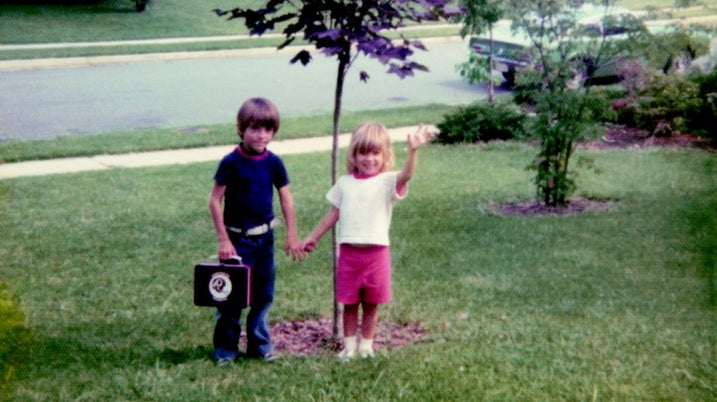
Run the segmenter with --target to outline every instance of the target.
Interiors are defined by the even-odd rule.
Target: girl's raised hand
[[[420,124],[415,133],[408,135],[407,140],[409,150],[416,150],[433,139],[433,131],[435,131],[435,127],[427,125]]]

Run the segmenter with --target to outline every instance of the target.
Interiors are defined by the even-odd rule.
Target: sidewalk
[[[213,161],[217,162],[234,148],[230,145],[208,147],[111,155],[101,155],[37,161],[29,161],[5,164],[0,164],[0,180],[24,177],[74,173],[121,168],[133,168],[185,164]],[[270,143],[269,149],[280,156],[301,153],[330,151],[332,147],[332,136],[327,136],[290,140],[278,140]],[[409,126],[389,129],[389,133],[394,143],[405,142],[407,134],[415,131],[417,126]],[[339,147],[344,148],[348,146],[350,134],[340,134],[339,139]]]

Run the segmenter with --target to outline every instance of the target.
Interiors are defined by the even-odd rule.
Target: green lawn
[[[227,21],[211,11],[216,8],[229,9],[239,6],[248,7],[266,3],[260,0],[238,1],[231,0],[217,1],[155,0],[145,13],[135,13],[132,0],[97,0],[97,1],[75,2],[71,5],[56,4],[25,4],[21,1],[7,1],[0,4],[0,44],[28,44],[66,42],[76,42],[194,37],[207,38],[204,42],[183,44],[139,45],[116,47],[90,47],[59,49],[4,49],[0,54],[0,60],[21,59],[48,57],[80,57],[119,54],[228,49],[235,49],[264,46],[276,46],[281,42],[281,38],[241,39],[233,41],[214,41],[211,36],[242,35],[248,33],[241,20]],[[698,3],[688,11],[674,9],[674,0],[618,0],[618,5],[637,11],[651,10],[660,12],[660,18],[673,18],[689,16],[714,15],[717,11],[713,5]],[[405,35],[416,38],[457,35],[460,27],[456,26],[447,28],[443,27],[411,32]],[[282,31],[278,28],[274,33]]]
[[[60,2],[39,5],[20,1],[4,1],[0,6],[1,14],[0,36],[2,43],[31,43],[72,42],[156,38],[197,37],[224,35],[246,34],[247,30],[240,21],[226,22],[211,10],[216,9],[230,9],[238,6],[247,7],[264,4],[263,0],[218,0],[204,1],[158,0],[151,2],[151,7],[145,13],[135,13],[132,0],[106,0],[100,1],[74,2],[74,5],[64,5]],[[617,4],[636,10],[643,10],[648,7],[653,7],[658,9],[674,7],[674,0],[620,0]]]
[[[485,145],[429,146],[422,150],[410,196],[395,209],[392,233],[394,268],[394,301],[379,311],[383,322],[419,322],[428,332],[420,343],[394,350],[379,347],[377,359],[340,364],[330,355],[314,357],[287,356],[272,364],[250,361],[218,369],[210,359],[213,310],[192,306],[192,267],[215,252],[216,245],[207,205],[215,163],[107,171],[5,180],[0,186],[0,401],[228,401],[388,401],[515,401],[717,401],[717,163],[714,154],[696,150],[644,149],[578,152],[578,157],[592,158],[593,171],[577,167],[579,196],[614,202],[610,210],[563,217],[503,217],[493,213],[493,204],[532,199],[534,193],[533,172],[524,169],[539,151],[533,146],[509,142]],[[18,43],[241,34],[241,23],[221,21],[207,10],[236,6],[238,1],[223,3],[156,0],[149,13],[135,14],[130,0],[117,0],[70,8],[0,5],[0,36],[2,43]],[[229,121],[227,125],[64,138],[50,142],[0,143],[0,161],[222,144],[236,140]],[[330,250],[326,240],[301,266],[278,256],[279,278],[272,322],[332,315]],[[286,156],[302,234],[307,234],[327,209],[324,195],[330,178],[328,153]],[[343,115],[345,129],[364,119],[378,119],[390,126],[414,124],[417,113],[427,122],[438,122],[448,107],[432,106]],[[329,133],[330,117],[304,117],[283,120],[281,139]],[[398,163],[406,156],[402,146],[396,146]],[[279,248],[283,247],[283,228],[279,228]],[[15,57],[4,50],[0,58]]]
[[[232,8],[241,5],[263,4],[260,0],[239,1],[206,1],[156,0],[146,12],[140,13],[134,12],[134,3],[130,0],[105,0],[80,2],[65,4],[58,2],[54,5],[34,5],[30,2],[5,2],[1,5],[3,22],[1,30],[3,43],[31,43],[76,42],[156,38],[165,38],[244,34],[248,32],[240,22],[226,22],[211,11],[216,8]]]
[[[216,8],[229,9],[239,6],[246,7],[265,3],[259,0],[243,1],[200,1],[162,0],[152,1],[150,9],[143,13],[135,13],[131,0],[105,0],[72,5],[36,5],[0,4],[0,44],[37,44],[63,42],[95,42],[102,41],[194,37],[207,39],[201,42],[177,44],[166,44],[48,49],[4,49],[0,54],[0,60],[52,57],[79,57],[121,54],[228,49],[237,49],[268,46],[275,47],[284,41],[280,37],[240,39],[232,41],[214,41],[213,36],[246,35],[248,31],[241,20],[227,21],[225,17],[218,17],[212,10]],[[457,35],[460,28],[456,27],[439,27],[427,30],[413,31],[405,35],[414,38]],[[273,34],[280,34],[281,29],[277,29]],[[397,33],[389,36],[400,38]]]
[[[0,279],[18,301],[31,336],[5,399],[17,401],[123,400],[190,401],[248,400],[267,401],[415,401],[522,400],[717,401],[717,314],[715,278],[717,165],[714,154],[695,150],[651,149],[578,152],[592,159],[596,170],[580,171],[578,195],[615,202],[609,211],[561,217],[506,218],[490,212],[493,204],[530,199],[534,191],[526,166],[538,149],[511,142],[481,146],[428,146],[422,152],[409,197],[396,208],[392,230],[394,266],[394,301],[379,312],[381,321],[420,322],[429,332],[421,343],[395,350],[379,348],[377,359],[340,364],[330,355],[315,357],[287,356],[271,364],[251,361],[217,369],[210,360],[213,311],[192,306],[192,266],[212,254],[216,246],[207,206],[215,163],[156,168],[126,169],[0,181]],[[332,300],[329,245],[326,241],[300,266],[278,256],[278,290],[271,321],[331,316]],[[287,156],[302,234],[306,234],[326,210],[329,157],[327,153]],[[398,163],[406,156],[402,146],[396,146]]]

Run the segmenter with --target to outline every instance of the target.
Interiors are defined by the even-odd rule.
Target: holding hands
[[[303,241],[302,247],[303,251],[308,253],[313,252],[317,245],[318,241],[314,239],[308,238]]]
[[[299,238],[293,238],[287,240],[285,247],[285,254],[289,257],[295,262],[299,262],[303,261],[306,257],[306,251],[304,245]]]

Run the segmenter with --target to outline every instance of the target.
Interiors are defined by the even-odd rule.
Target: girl
[[[344,348],[337,356],[341,359],[350,359],[358,353],[361,357],[373,357],[373,340],[377,322],[377,305],[391,301],[391,273],[389,243],[389,229],[393,204],[407,195],[407,185],[416,168],[418,149],[429,140],[428,126],[420,125],[416,132],[407,136],[408,155],[402,170],[398,172],[391,172],[394,160],[390,138],[384,125],[373,122],[367,122],[358,126],[352,135],[347,154],[347,175],[341,177],[325,196],[331,204],[330,210],[304,242],[304,251],[313,251],[321,237],[338,222],[340,247],[336,280],[337,301],[344,304],[343,320],[345,341]],[[362,310],[361,339],[357,349],[359,305]]]

